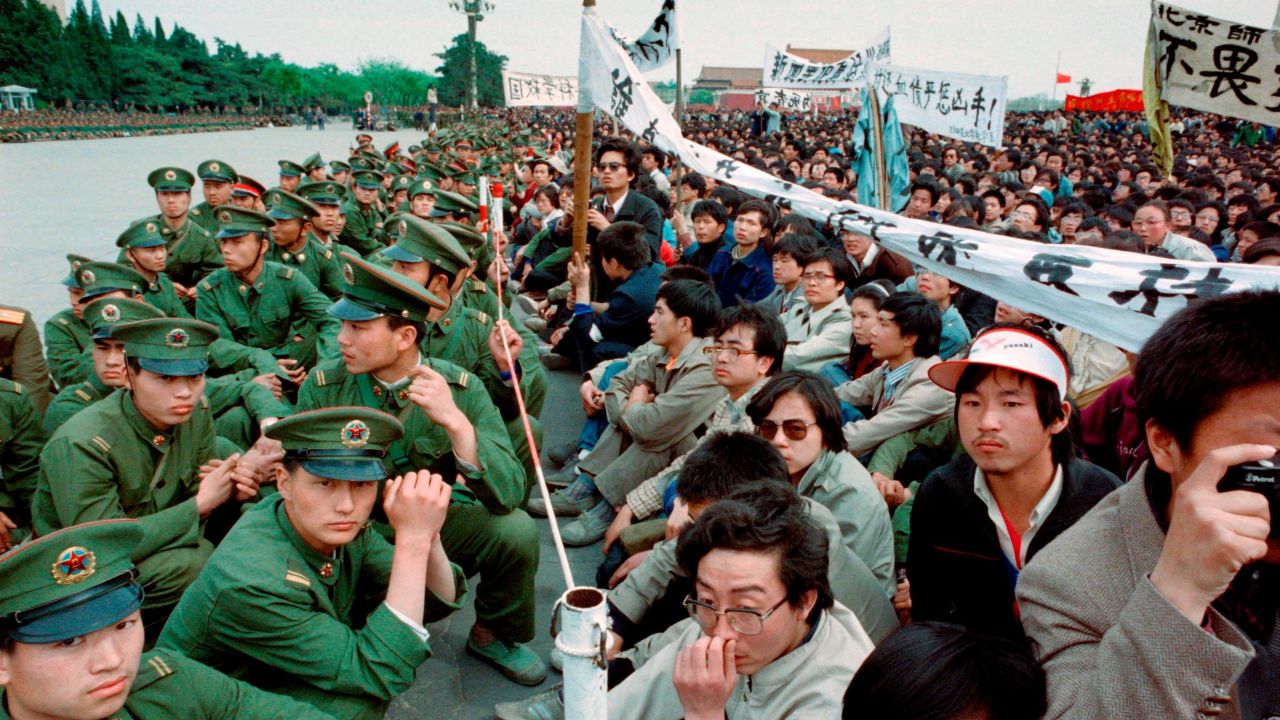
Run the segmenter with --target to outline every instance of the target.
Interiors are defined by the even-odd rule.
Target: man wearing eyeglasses
[[[852,266],[844,252],[831,248],[824,248],[809,256],[804,262],[800,280],[806,305],[787,326],[787,350],[783,365],[784,370],[817,372],[830,363],[843,359],[848,355],[852,331],[852,316],[843,292],[852,276]]]
[[[594,247],[599,233],[613,223],[625,220],[636,222],[645,227],[644,235],[654,258],[659,257],[663,223],[663,216],[655,203],[639,193],[628,192],[640,169],[640,155],[635,145],[620,138],[608,138],[597,149],[595,175],[605,193],[602,199],[593,201],[585,219],[589,226],[588,235],[588,244]],[[598,281],[602,279],[599,274],[598,263],[593,261],[593,269]]]

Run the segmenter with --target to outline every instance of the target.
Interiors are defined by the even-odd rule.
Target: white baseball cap
[[[1025,330],[1012,328],[999,328],[982,333],[973,340],[967,359],[940,362],[929,369],[928,375],[935,384],[954,393],[962,374],[969,365],[976,364],[1000,367],[1024,373],[1050,382],[1056,386],[1061,400],[1065,400],[1068,392],[1069,370],[1067,361],[1043,338]]]

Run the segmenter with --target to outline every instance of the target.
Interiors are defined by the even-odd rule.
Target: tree
[[[366,89],[373,92],[379,103],[403,106],[412,106],[425,104],[427,91],[433,79],[424,73],[410,69],[401,62],[388,59],[367,59],[361,61],[357,69],[357,76]]]
[[[469,34],[463,33],[453,38],[451,46],[441,53],[434,54],[443,61],[436,71],[440,75],[439,100],[446,105],[461,105],[466,102],[469,79],[469,67],[471,48]],[[476,71],[478,104],[486,106],[501,106],[504,101],[501,74],[508,60],[507,56],[491,53],[482,42],[476,40]]]
[[[124,46],[132,44],[133,38],[127,21],[122,11],[118,11],[112,22],[110,32],[110,38],[113,45],[118,46]]]

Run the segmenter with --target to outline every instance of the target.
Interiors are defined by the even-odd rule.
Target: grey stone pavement
[[[529,688],[511,682],[489,666],[466,653],[466,640],[474,618],[474,609],[469,605],[441,622],[429,626],[433,656],[419,668],[415,685],[392,703],[386,717],[392,720],[466,720],[494,718],[493,704],[521,699],[550,688],[561,680],[554,668],[542,686]],[[549,372],[549,387],[542,418],[544,424],[543,463],[547,462],[544,450],[576,438],[584,416],[578,399],[579,375],[575,372]],[[537,634],[532,646],[547,660],[553,644],[549,632],[551,612],[555,602],[566,591],[547,519],[537,519],[541,533],[541,557],[536,583],[537,609]],[[596,568],[603,557],[598,544],[585,548],[567,548],[575,583],[593,585]],[[545,472],[553,476],[556,472],[546,465]]]

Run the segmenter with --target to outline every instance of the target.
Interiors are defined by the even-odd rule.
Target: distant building
[[[38,90],[17,85],[0,86],[0,109],[15,112],[35,110],[35,96]]]
[[[41,0],[41,3],[56,11],[60,19],[65,23],[67,19],[66,3],[65,0]]]
[[[796,48],[788,45],[785,51],[803,58],[811,62],[817,63],[828,64],[837,62],[846,58],[852,54],[855,50],[838,49]]]

